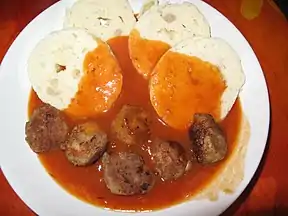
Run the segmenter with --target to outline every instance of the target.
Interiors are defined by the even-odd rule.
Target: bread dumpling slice
[[[63,30],[52,32],[40,41],[32,51],[28,60],[28,76],[33,89],[41,100],[45,103],[49,104],[58,109],[66,112],[71,115],[78,117],[90,117],[109,110],[120,94],[122,87],[122,72],[118,62],[107,44],[94,36],[83,29],[70,28]]]
[[[227,42],[219,38],[213,38],[196,37],[189,38],[179,43],[164,54],[157,64],[152,74],[149,85],[150,89],[150,99],[153,106],[157,113],[164,122],[170,126],[179,129],[187,129],[193,121],[194,114],[199,113],[211,114],[217,121],[224,119],[231,109],[241,89],[245,82],[245,77],[239,56]]]
[[[137,15],[138,20],[140,17],[141,16],[146,12],[152,7],[155,5],[159,5],[159,0],[145,0],[141,8],[140,9],[139,13]]]
[[[80,0],[75,2],[71,8],[67,10],[64,22],[64,28],[70,27],[74,27],[81,28],[85,29],[96,36],[105,41],[117,36],[123,36],[128,35],[135,24],[136,23],[136,19],[133,12],[128,0]]]
[[[148,78],[157,62],[166,51],[173,46],[183,40],[189,37],[196,36],[210,37],[210,26],[203,14],[198,9],[194,4],[187,2],[179,4],[166,4],[160,5],[156,4],[149,9],[142,15],[140,16],[138,21],[129,36],[129,50],[131,59],[138,72],[146,78]]]

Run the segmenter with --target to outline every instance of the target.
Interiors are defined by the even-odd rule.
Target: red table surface
[[[288,24],[283,15],[271,0],[250,0],[252,2],[262,1],[263,4],[259,14],[252,20],[245,18],[240,11],[242,0],[207,0],[205,1],[224,14],[245,36],[253,48],[262,66],[269,89],[271,105],[271,127],[266,151],[264,157],[256,174],[246,190],[228,210],[222,215],[288,215],[288,179],[285,168],[288,156],[288,132],[286,131],[288,127],[288,96],[285,95],[288,93]],[[58,0],[0,0],[0,60],[2,60],[7,50],[13,41],[23,28],[39,13],[57,1]],[[19,198],[10,186],[0,170],[0,215],[17,215],[26,216],[35,215]]]

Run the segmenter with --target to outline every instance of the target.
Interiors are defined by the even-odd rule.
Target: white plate
[[[55,182],[44,169],[37,157],[29,148],[24,139],[24,126],[27,119],[27,105],[30,86],[27,76],[26,64],[29,54],[37,42],[47,34],[56,29],[61,29],[65,10],[74,0],[63,0],[53,5],[38,16],[21,32],[8,51],[2,63],[0,75],[0,98],[1,104],[0,109],[1,121],[0,125],[1,145],[1,167],[10,184],[22,200],[33,210],[41,216],[47,215],[51,216],[102,215],[108,216],[113,215],[125,215],[129,213],[117,213],[105,210],[80,201],[68,193]],[[191,0],[207,18],[212,28],[212,35],[223,38],[230,43],[240,56],[246,76],[246,82],[240,96],[244,112],[250,122],[251,130],[251,135],[245,162],[245,177],[235,193],[231,195],[221,194],[218,201],[212,202],[203,200],[199,201],[190,201],[164,210],[153,212],[148,214],[161,216],[172,215],[198,215],[217,215],[224,211],[241,193],[247,185],[255,172],[262,157],[266,142],[269,125],[269,102],[266,84],[260,65],[252,49],[242,35],[224,16],[207,4],[199,0]],[[143,1],[131,0],[132,6],[137,13]],[[135,215],[140,215],[146,213],[136,213]]]

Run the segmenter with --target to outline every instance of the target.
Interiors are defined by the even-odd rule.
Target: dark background
[[[285,15],[288,20],[288,0],[275,0],[276,3],[284,14],[285,14]]]

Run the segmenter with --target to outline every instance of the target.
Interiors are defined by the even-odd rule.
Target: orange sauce
[[[220,115],[220,103],[222,95],[226,87],[226,85],[222,78],[221,73],[217,67],[198,58],[170,51],[168,51],[161,59],[155,68],[151,79],[150,84],[152,103],[160,117],[170,126],[179,129],[187,129],[193,120],[194,113],[210,113],[215,119],[219,119]]]
[[[151,74],[153,69],[158,61],[161,57],[170,47],[171,46],[161,41],[157,41],[149,40],[142,38],[137,30],[132,30],[130,34],[129,41],[129,45],[131,58],[134,64],[137,68],[138,70],[144,77],[149,78],[150,74]]]
[[[65,111],[68,115],[79,117],[89,117],[94,116],[100,113],[107,111],[117,99],[121,91],[122,85],[122,73],[117,61],[111,53],[111,51],[108,45],[99,40],[98,41],[98,47],[94,50],[88,53],[85,57],[83,65],[84,76],[82,77],[78,87],[78,91],[75,96],[72,100],[69,106]]]
[[[95,164],[87,167],[76,167],[69,163],[64,154],[61,150],[55,150],[44,154],[39,154],[39,158],[49,174],[65,189],[70,193],[82,200],[102,207],[115,209],[140,211],[141,210],[153,210],[163,208],[184,201],[190,198],[209,183],[225,163],[225,160],[210,166],[201,166],[197,164],[193,164],[192,170],[176,181],[170,182],[163,182],[157,178],[155,186],[150,192],[145,195],[129,196],[127,197],[114,195],[107,189],[103,180],[103,175],[101,161]],[[128,53],[128,37],[118,37],[109,41],[109,44],[119,62],[121,68],[123,72],[123,86],[121,94],[119,98],[110,110],[103,114],[94,118],[102,129],[107,132],[111,139],[114,140],[109,133],[111,122],[124,104],[129,104],[141,106],[151,113],[153,121],[152,128],[153,136],[157,136],[169,140],[175,140],[180,142],[188,151],[190,144],[187,131],[173,129],[162,124],[149,101],[148,82],[142,76],[138,74],[133,66]],[[233,150],[235,142],[236,144],[242,116],[241,105],[238,99],[227,117],[221,124],[226,134],[228,142],[228,155],[227,159]],[[29,104],[29,114],[42,103],[32,89]],[[149,165],[147,149],[149,143],[141,146],[132,146],[133,150],[141,154]],[[114,151],[123,150],[127,150],[128,147],[122,143],[115,141],[110,147]],[[71,117],[70,121],[72,126],[80,121]]]

